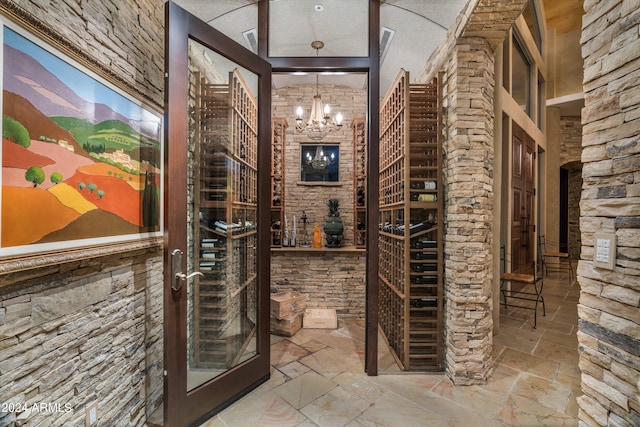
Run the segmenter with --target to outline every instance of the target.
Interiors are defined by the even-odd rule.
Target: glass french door
[[[164,425],[181,426],[199,423],[269,377],[269,245],[270,103],[271,65],[174,4],[170,2],[166,6],[167,17],[166,52],[166,188],[165,289],[165,380]]]

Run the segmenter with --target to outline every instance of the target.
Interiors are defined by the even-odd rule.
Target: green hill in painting
[[[142,147],[147,147],[155,149],[161,148],[159,142],[140,134],[127,124],[118,120],[107,120],[95,125],[85,120],[69,117],[52,117],[51,119],[71,133],[79,144],[88,151],[98,152],[105,151],[122,150],[130,153],[138,150]]]

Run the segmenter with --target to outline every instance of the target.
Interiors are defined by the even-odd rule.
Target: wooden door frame
[[[186,286],[176,293],[171,288],[171,252],[177,248],[188,254],[186,245],[187,235],[186,224],[177,216],[164,214],[164,259],[164,426],[182,426],[197,423],[231,403],[242,394],[269,378],[270,366],[269,310],[270,260],[269,227],[258,227],[257,248],[258,297],[257,308],[258,312],[257,355],[215,378],[215,388],[205,384],[187,393],[186,374],[187,354],[178,350],[187,341],[186,330]],[[260,76],[258,92],[258,130],[258,197],[257,224],[269,224],[270,210],[271,82],[271,65],[244,48],[239,49],[237,43],[170,1],[165,6],[165,116],[165,189],[164,208],[166,213],[183,211],[187,205],[187,151],[184,145],[188,139],[188,40],[192,39],[213,48],[248,70]],[[187,271],[186,256],[182,271]]]
[[[378,258],[379,184],[378,180],[379,170],[379,116],[380,94],[380,60],[379,56],[380,0],[369,0],[369,51],[367,57],[269,57],[269,0],[260,0],[258,4],[258,55],[272,64],[273,72],[289,72],[304,71],[308,72],[321,71],[368,72],[367,141],[367,163],[366,228],[367,232],[366,247],[366,299],[365,370],[368,375],[377,375],[378,369],[377,353],[378,341]]]

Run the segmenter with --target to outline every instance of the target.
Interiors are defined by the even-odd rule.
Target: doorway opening
[[[272,148],[272,189],[273,193],[271,224],[271,294],[293,292],[302,296],[308,309],[323,309],[328,316],[336,316],[337,330],[329,333],[339,338],[337,342],[342,342],[349,337],[354,338],[352,344],[339,347],[349,351],[357,351],[361,354],[360,369],[366,370],[364,355],[364,327],[366,316],[367,263],[366,258],[367,220],[367,156],[368,76],[366,72],[319,71],[300,71],[293,73],[274,73],[272,88],[273,143]],[[332,121],[339,113],[342,117],[341,126],[320,139],[302,128],[307,124],[315,95],[320,97]],[[336,200],[338,214],[343,229],[339,244],[330,244],[325,226],[330,216],[329,200]],[[272,319],[272,340],[283,341],[276,336],[292,333],[277,324],[285,319]],[[272,363],[275,367],[281,362],[278,349],[289,344],[281,341],[272,350]],[[317,333],[304,325],[304,319],[291,327],[303,329],[300,340]],[[321,231],[320,248],[314,247],[314,231],[316,227]],[[332,169],[335,180],[323,179],[323,171]],[[289,339],[298,343],[295,335]],[[305,179],[313,175],[319,179]]]

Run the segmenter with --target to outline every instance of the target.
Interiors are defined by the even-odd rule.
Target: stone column
[[[494,146],[493,129],[494,59],[492,50],[484,38],[476,37],[459,38],[447,65],[447,78],[444,96],[447,110],[445,155],[446,221],[445,244],[446,314],[446,368],[448,376],[457,384],[475,384],[485,382],[492,372],[492,300],[491,291],[493,275],[492,267],[493,255],[492,245],[493,235],[493,162]]]
[[[636,0],[615,0],[603,1],[587,0],[584,4],[585,11],[581,41],[584,61],[584,82],[585,104],[582,114],[583,130],[582,137],[583,185],[580,220],[582,248],[577,275],[581,290],[578,308],[579,320],[578,338],[583,395],[578,398],[580,426],[614,426],[640,425],[640,213],[640,93],[638,82],[640,75],[640,3]],[[614,234],[617,238],[615,265],[612,270],[594,266],[594,235],[598,232]]]

